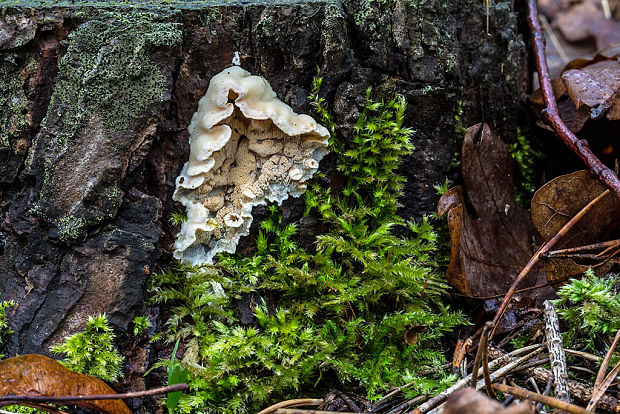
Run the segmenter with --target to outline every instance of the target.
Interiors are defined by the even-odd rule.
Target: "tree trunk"
[[[49,353],[49,346],[83,327],[88,316],[106,312],[117,332],[126,332],[133,316],[156,311],[147,307],[145,293],[149,274],[167,265],[175,230],[167,220],[178,207],[171,199],[175,179],[189,154],[187,126],[212,76],[229,66],[237,51],[243,68],[268,80],[280,98],[298,112],[313,115],[307,97],[318,66],[324,78],[322,91],[345,137],[349,137],[367,87],[372,86],[377,96],[403,93],[408,104],[406,122],[416,131],[413,139],[416,149],[402,170],[408,181],[401,214],[408,219],[433,211],[437,197],[432,186],[452,174],[448,166],[460,145],[455,130],[456,107],[463,103],[462,126],[486,120],[507,140],[515,135],[519,96],[523,95],[527,71],[525,43],[520,33],[523,17],[514,11],[512,1],[491,1],[489,35],[486,31],[486,10],[480,1],[444,0],[349,0],[301,2],[248,2],[222,1],[223,5],[186,2],[144,7],[110,3],[107,7],[80,5],[3,6],[0,21],[0,215],[0,300],[14,299],[18,305],[8,314],[12,333],[2,345],[4,354]],[[284,217],[297,217],[304,201],[290,200],[285,205]]]

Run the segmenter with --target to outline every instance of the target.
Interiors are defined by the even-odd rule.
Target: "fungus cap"
[[[296,114],[291,107],[279,100],[264,77],[254,76],[237,66],[233,66],[214,76],[192,119],[188,130],[190,134],[190,156],[177,179],[173,199],[182,203],[187,209],[188,219],[182,226],[175,243],[174,257],[195,264],[210,263],[216,254],[223,251],[233,253],[241,236],[247,235],[252,221],[252,207],[270,201],[280,204],[291,195],[299,197],[305,190],[307,181],[318,169],[319,162],[327,152],[328,130],[308,115]]]

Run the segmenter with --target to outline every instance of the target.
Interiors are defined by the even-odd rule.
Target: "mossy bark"
[[[168,253],[175,231],[166,220],[177,207],[171,200],[174,181],[189,152],[187,126],[212,76],[231,64],[235,52],[239,52],[242,67],[267,78],[279,97],[299,112],[312,114],[307,98],[317,67],[322,69],[325,95],[345,136],[349,138],[367,87],[372,85],[377,96],[402,93],[408,102],[407,124],[416,130],[413,140],[416,149],[402,170],[408,181],[401,214],[413,218],[434,210],[436,198],[432,185],[455,173],[448,166],[459,145],[454,118],[459,101],[463,104],[462,124],[489,121],[497,133],[510,140],[516,132],[516,116],[526,77],[526,46],[519,31],[523,18],[512,7],[513,1],[492,1],[489,11],[489,35],[486,31],[486,11],[478,0],[354,0],[344,1],[234,3],[168,2],[156,7],[132,3],[62,4],[41,2],[0,8],[0,153],[1,213],[0,299],[13,299],[20,304],[9,318],[14,333],[2,348],[9,355],[33,352],[48,353],[48,346],[85,325],[86,316],[106,312],[119,332],[125,332],[133,315],[155,312],[144,305],[148,273],[170,259]],[[285,218],[299,213],[300,202],[293,200],[285,205]],[[327,159],[322,167],[337,181]]]

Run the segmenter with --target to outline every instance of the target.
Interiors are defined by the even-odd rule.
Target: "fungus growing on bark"
[[[176,181],[176,188],[173,199],[182,203],[187,209],[187,220],[183,225],[175,243],[174,257],[194,264],[209,263],[217,253],[224,251],[233,253],[241,236],[247,235],[252,221],[252,207],[270,201],[280,204],[291,195],[298,196],[304,192],[307,180],[316,172],[319,162],[327,152],[328,131],[309,116],[297,114],[287,105],[279,100],[265,78],[251,74],[237,66],[226,69],[212,78],[206,94],[201,100],[188,129],[190,134],[190,156]]]

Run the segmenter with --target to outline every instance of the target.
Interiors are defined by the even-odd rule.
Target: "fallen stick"
[[[329,411],[313,410],[297,409],[286,409],[280,408],[282,409],[277,409],[274,414],[356,414],[354,413],[341,412]]]
[[[314,399],[306,398],[304,399],[296,399],[283,401],[275,404],[260,411],[258,414],[268,414],[273,413],[280,410],[280,409],[284,409],[288,407],[303,406],[307,406],[308,405],[312,406],[316,406],[320,405],[323,401],[322,399]]]
[[[586,405],[591,399],[593,393],[593,389],[580,382],[568,379],[568,383],[572,399]],[[547,383],[552,378],[553,374],[547,369],[540,367],[536,367],[523,370],[524,374],[532,377],[536,380],[542,383]],[[618,400],[608,395],[603,395],[600,400],[598,407],[607,412],[612,413],[616,413],[616,407],[618,403]],[[497,358],[508,355],[495,348],[491,348],[490,351],[491,356]]]
[[[568,376],[566,361],[566,357],[563,348],[563,344],[559,326],[559,321],[557,313],[552,302],[548,300],[543,303],[543,313],[545,325],[545,332],[550,363],[554,379],[554,393],[555,397],[564,402],[570,403],[570,391],[567,380]]]
[[[536,393],[519,387],[506,385],[497,383],[499,384],[493,384],[493,388],[505,393],[508,393],[520,398],[542,403],[566,412],[573,414],[589,414],[593,413],[579,406],[560,400],[556,398]]]
[[[466,386],[471,380],[471,375],[464,378],[412,411],[415,414],[423,414],[428,412],[446,400],[453,392]],[[522,363],[528,360],[540,352],[541,345],[523,348],[519,351],[529,348],[528,350],[534,349],[535,350],[524,356],[517,358],[490,374],[490,381],[494,381],[506,375],[516,368]],[[481,390],[484,386],[485,382],[484,378],[476,383],[476,390]],[[498,361],[502,358],[497,358],[489,363],[490,368],[498,364],[495,362]],[[507,359],[503,359],[502,362],[506,360]]]

